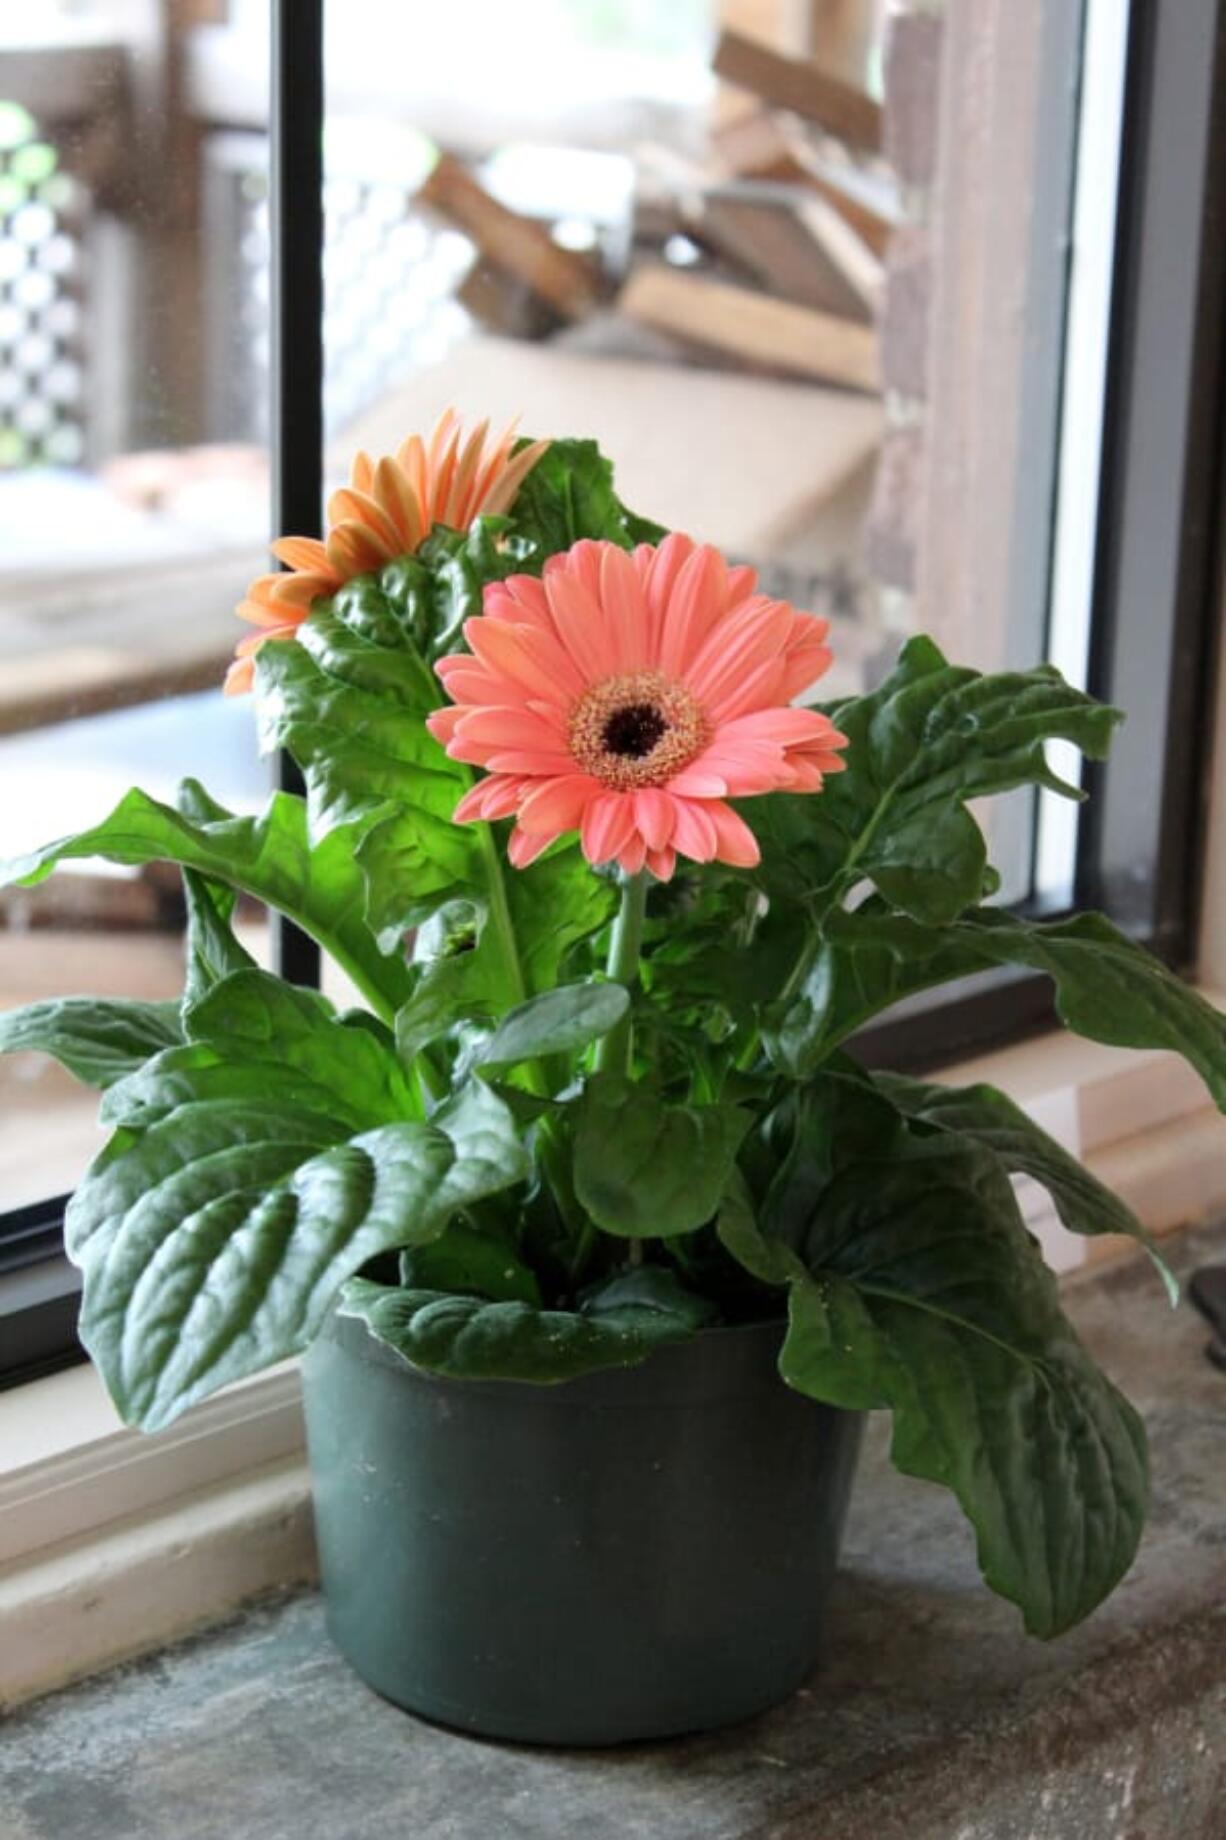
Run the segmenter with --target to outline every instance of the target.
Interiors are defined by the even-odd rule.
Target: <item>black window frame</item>
[[[1077,849],[1076,906],[1101,906],[1177,970],[1194,968],[1221,596],[1220,508],[1226,469],[1226,0],[1133,0],[1130,22],[1096,551],[1089,688],[1129,709],[1129,722],[1111,763],[1090,769]],[[309,534],[320,531],[323,434],[323,0],[272,0],[271,171],[274,527]],[[79,1279],[62,1254],[63,1196],[0,1215],[0,1389],[82,1360],[75,1329]],[[985,975],[873,1026],[855,1044],[866,1063],[929,1069],[1055,1025],[1050,984],[1038,974]],[[321,954],[312,939],[273,914],[273,963],[293,983],[318,985]],[[302,786],[292,761],[280,760],[277,780],[288,791]],[[1134,846],[1138,831],[1151,840],[1139,877]]]

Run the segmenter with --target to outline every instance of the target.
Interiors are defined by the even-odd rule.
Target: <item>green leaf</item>
[[[462,629],[464,621],[482,612],[482,589],[487,582],[500,579],[519,568],[520,546],[506,536],[508,520],[502,517],[483,517],[464,533],[437,525],[415,554],[398,558],[379,571],[353,579],[336,597],[336,605],[349,628],[384,649],[406,649],[431,665],[443,656],[463,648]]]
[[[214,880],[189,867],[182,868],[182,877],[186,909],[184,1006],[189,1006],[222,978],[238,970],[255,967],[255,960],[233,935],[232,924],[239,892],[227,883]],[[195,781],[182,781],[176,794],[176,808],[183,816],[196,823],[224,822],[232,816]]]
[[[197,821],[135,789],[97,826],[0,866],[0,886],[18,881],[27,886],[43,880],[61,861],[98,856],[126,864],[167,860],[250,893],[298,923],[334,958],[376,1010],[390,1018],[411,991],[407,967],[397,958],[382,955],[364,918],[364,887],[353,859],[355,832],[341,829],[312,847],[308,837],[303,802],[285,793],[276,793],[261,816],[247,819],[226,815]]]
[[[80,998],[41,1001],[0,1015],[0,1052],[38,1051],[52,1056],[83,1084],[104,1089],[125,1078],[152,1056],[181,1040],[178,1003]]]
[[[464,621],[483,613],[483,588],[490,582],[500,580],[522,568],[523,541],[506,535],[510,521],[504,517],[481,517],[465,534],[437,527],[418,552],[418,558],[431,571],[430,618],[428,629],[414,632],[415,644],[429,662],[464,649],[463,630]],[[390,598],[396,598],[396,585],[385,570],[383,579]]]
[[[396,950],[406,932],[422,926],[439,908],[461,900],[486,903],[485,865],[482,860],[476,826],[460,825],[424,810],[403,807],[375,823],[365,832],[355,857],[367,886],[368,916],[383,951]]]
[[[516,938],[526,993],[530,995],[549,990],[559,981],[576,946],[602,931],[618,906],[618,890],[612,881],[593,872],[576,844],[553,849],[523,871],[507,870],[503,878],[508,909]]]
[[[694,1331],[684,1315],[632,1304],[595,1315],[539,1309],[520,1301],[485,1302],[478,1298],[420,1290],[395,1289],[356,1279],[345,1286],[339,1312],[363,1321],[370,1332],[418,1368],[452,1378],[557,1383],[600,1369],[638,1365],[660,1344],[685,1338]]]
[[[538,1307],[541,1302],[540,1287],[532,1270],[521,1259],[508,1235],[479,1228],[461,1220],[452,1222],[440,1238],[426,1245],[407,1250],[401,1254],[401,1282],[404,1289],[452,1294],[469,1293],[491,1301],[523,1301]]]
[[[829,916],[797,990],[786,1000],[768,1008],[764,1021],[764,1039],[775,1065],[794,1079],[808,1079],[840,1044],[877,1014],[926,989],[983,970],[984,960],[975,945],[943,928],[943,944],[935,944],[936,929],[923,933],[931,951],[892,950],[888,938],[920,937],[916,923],[892,914],[880,897],[873,896],[851,914],[838,910]]]
[[[267,973],[255,970],[232,975],[184,1013],[185,1043],[168,1050],[111,1089],[103,1103],[102,1116],[107,1123],[144,1128],[189,1099],[264,1097],[274,1090],[278,1099],[356,1130],[367,1124],[421,1116],[419,1099],[382,1025],[356,1027],[353,1019],[337,1020],[331,1004],[321,994],[290,985]]]
[[[641,1264],[626,1268],[586,1290],[580,1300],[582,1313],[597,1318],[620,1317],[628,1310],[653,1312],[697,1330],[719,1321],[720,1311],[711,1300],[685,1288],[672,1268],[651,1264]]]
[[[609,540],[627,549],[639,542],[658,543],[667,532],[659,526],[628,511],[613,491],[613,465],[601,453],[596,443],[590,440],[554,440],[531,471],[516,497],[511,522],[512,531],[532,544],[536,570],[551,555],[567,549],[581,539]]]
[[[1053,667],[988,675],[949,665],[930,639],[908,641],[891,676],[872,694],[826,707],[837,727],[848,737],[845,772],[831,777],[820,796],[776,795],[750,801],[743,808],[764,849],[759,881],[792,898],[803,891],[834,900],[858,878],[868,878],[891,905],[931,924],[951,919],[983,896],[987,866],[985,840],[965,807],[968,800],[1034,784],[1078,798],[1079,792],[1058,779],[1046,764],[1044,745],[1050,738],[1071,741],[1092,759],[1104,758],[1120,714],[1071,688]]]
[[[577,1200],[600,1228],[625,1238],[663,1237],[695,1230],[713,1217],[726,1188],[737,1150],[751,1122],[749,1113],[734,1105],[676,1105],[663,1103],[658,1094],[607,1073],[589,1079],[577,1108],[574,1147],[574,1177]]]
[[[972,1142],[991,1154],[1005,1173],[1028,1175],[1048,1192],[1063,1224],[1071,1232],[1087,1235],[1116,1234],[1134,1238],[1147,1249],[1175,1305],[1179,1298],[1179,1285],[1153,1244],[1152,1238],[1129,1208],[1004,1093],[984,1082],[965,1088],[943,1087],[896,1075],[876,1073],[873,1082],[905,1116]]]
[[[473,1065],[494,1070],[535,1058],[582,1049],[609,1032],[626,1014],[631,999],[625,987],[617,983],[560,985],[511,1010],[473,1055]]]
[[[480,928],[484,926],[484,915],[470,903],[456,903],[439,910],[418,934],[417,950],[426,954],[410,968],[417,982],[412,996],[395,1016],[396,1048],[407,1067],[424,1048],[447,1036],[466,1020],[486,1020],[497,1008],[498,970],[492,955],[479,949]]]
[[[426,716],[446,701],[440,685],[416,652],[383,647],[346,624],[341,611],[352,605],[344,588],[332,601],[318,601],[294,640],[268,643],[258,653],[256,676],[261,747],[266,751],[288,747],[304,773],[313,835],[322,836],[338,825],[403,809],[446,824],[470,779],[465,769],[448,757],[424,726]],[[474,834],[459,827],[456,834],[472,850]]]
[[[472,1024],[486,1025],[516,1006],[521,986],[529,992],[549,993],[556,985],[572,947],[604,928],[616,904],[616,892],[608,882],[592,873],[576,847],[543,856],[526,871],[503,870],[501,887],[516,948],[516,966],[509,966],[501,938],[490,928],[488,904],[484,900],[466,899],[444,903],[417,932],[411,974],[416,986],[395,1020],[399,1050],[407,1064],[423,1048]]]
[[[929,929],[898,915],[856,913],[831,917],[829,932],[840,948],[846,941],[859,951],[882,952],[901,964],[911,989],[949,976],[954,963],[960,975],[1000,965],[1019,965],[1048,974],[1054,981],[1057,1013],[1068,1027],[1083,1036],[1115,1046],[1172,1051],[1181,1055],[1201,1076],[1219,1109],[1226,1110],[1226,1019],[1149,952],[1096,913],[1062,921],[1038,924],[992,908],[971,911],[951,925]]]
[[[234,936],[231,923],[237,899],[235,890],[185,867],[182,874],[187,911],[185,947],[186,966],[184,1002],[189,1005],[199,999],[221,979],[243,969],[254,968],[256,961]]]
[[[513,1122],[497,1097],[475,1081],[425,1122],[402,1116],[410,1095],[394,1051],[369,1031],[333,1019],[323,998],[244,971],[226,980],[189,1012],[190,1041],[167,1051],[109,1092],[107,1103],[120,1127],[77,1191],[65,1218],[66,1249],[85,1275],[81,1333],[123,1417],[152,1430],[216,1388],[306,1347],[343,1281],[376,1253],[437,1238],[458,1211],[526,1177],[529,1166]]]
[[[726,1243],[758,1277],[790,1286],[790,1327],[779,1364],[785,1380],[819,1400],[852,1409],[887,1407],[894,1415],[892,1458],[902,1471],[951,1487],[976,1531],[980,1565],[990,1586],[1019,1605],[1032,1633],[1053,1636],[1088,1614],[1128,1570],[1143,1526],[1147,1489],[1145,1433],[1136,1413],[1092,1363],[1061,1312],[1057,1289],[1022,1221],[999,1159],[944,1131],[912,1129],[868,1084],[839,1079],[828,1104],[796,1114],[799,1129],[821,1133],[807,1160],[814,1173],[806,1219],[797,1207],[787,1238],[777,1236],[767,1201],[754,1224],[743,1193],[727,1202],[719,1225]]]

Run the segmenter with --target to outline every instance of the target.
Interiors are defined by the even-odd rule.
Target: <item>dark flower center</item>
[[[602,738],[605,749],[611,754],[632,759],[640,759],[650,754],[669,727],[667,720],[652,703],[638,702],[616,709],[608,717],[603,728]]]
[[[619,793],[666,784],[704,749],[710,738],[711,728],[697,700],[684,684],[648,668],[599,680],[588,687],[569,711],[568,744],[577,768]]]

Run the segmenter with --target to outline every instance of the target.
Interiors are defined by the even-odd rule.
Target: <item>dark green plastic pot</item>
[[[380,1694],[425,1717],[476,1734],[543,1744],[607,1744],[714,1728],[744,1719],[786,1698],[814,1669],[861,1430],[860,1416],[816,1405],[785,1386],[775,1370],[782,1329],[773,1323],[711,1330],[658,1350],[641,1367],[604,1371],[556,1385],[446,1380],[415,1370],[353,1320],[334,1317],[304,1361],[306,1413],[329,1632],[352,1665]]]

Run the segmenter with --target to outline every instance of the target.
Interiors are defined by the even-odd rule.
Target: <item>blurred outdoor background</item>
[[[442,9],[409,0],[331,0],[327,27],[326,481],[338,482],[355,447],[385,452],[452,404],[467,418],[524,416],[525,433],[594,435],[613,458],[628,503],[760,567],[766,587],[834,620],[837,666],[823,693],[840,694],[874,680],[912,617],[888,534],[864,541],[886,423],[877,322],[893,232],[914,187],[891,166],[883,110],[884,4],[861,0],[455,0]],[[191,773],[233,810],[256,810],[269,788],[247,703],[216,690],[237,636],[233,608],[249,578],[268,565],[268,0],[0,0],[0,858],[99,819],[133,782],[164,799]],[[181,915],[176,876],[83,867],[0,899],[0,1006],[82,990],[153,997],[179,991]],[[0,1066],[0,1205],[10,1207],[73,1181],[95,1143],[94,1101],[45,1060],[18,1056]],[[998,230],[997,267],[1025,271],[1025,223],[1012,241]],[[928,81],[923,34],[897,52]],[[1016,651],[1008,636],[983,632],[985,653]],[[243,924],[258,951],[262,917],[247,911]],[[826,87],[797,82],[819,60]]]

